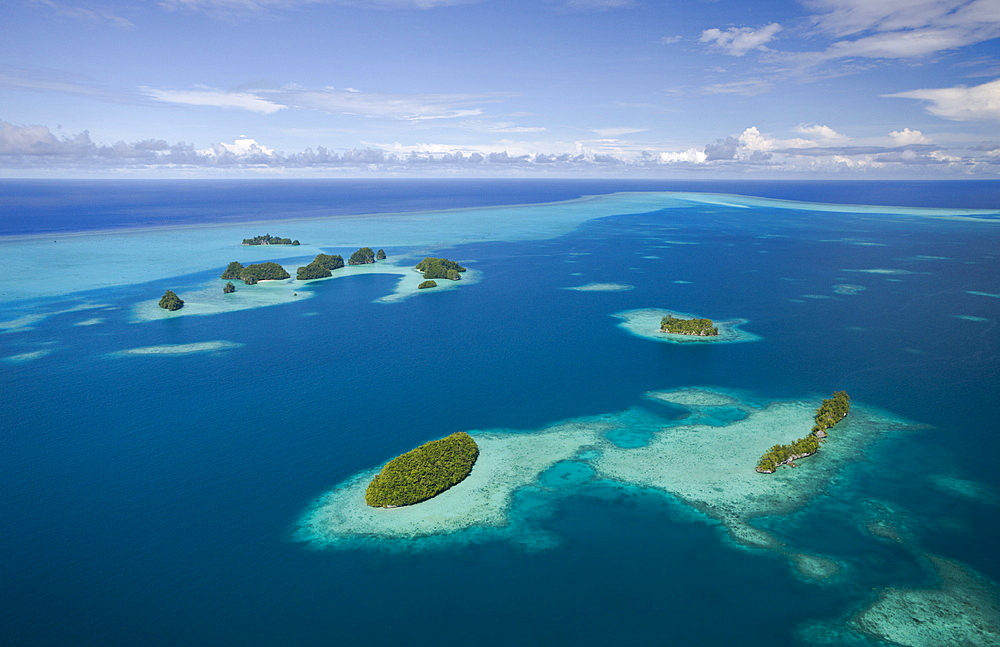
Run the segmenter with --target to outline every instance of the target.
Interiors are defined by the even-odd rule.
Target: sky
[[[4,0],[0,36],[0,177],[430,177],[856,178],[1000,178],[1000,0],[321,0]]]

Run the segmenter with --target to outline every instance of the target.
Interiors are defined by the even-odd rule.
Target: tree
[[[170,311],[175,311],[181,309],[184,305],[184,301],[179,298],[174,292],[168,289],[161,298],[159,302],[159,307],[166,309]]]
[[[370,264],[375,262],[375,253],[371,248],[363,247],[353,253],[350,257],[348,263],[352,265]]]

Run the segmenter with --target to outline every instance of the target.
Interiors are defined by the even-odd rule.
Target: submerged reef
[[[712,321],[699,316],[662,309],[649,308],[629,310],[611,315],[622,320],[619,326],[634,335],[648,339],[671,343],[731,343],[757,341],[761,337],[743,330],[740,327],[748,322],[744,319],[736,319],[712,322],[712,328],[716,329],[717,334],[697,334],[666,332],[662,330],[663,322],[669,318],[683,320]]]

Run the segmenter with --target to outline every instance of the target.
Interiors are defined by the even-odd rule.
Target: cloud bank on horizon
[[[800,0],[755,7],[729,0],[707,3],[668,3],[649,0],[188,0],[170,0],[139,6],[119,0],[13,0],[1,29],[8,46],[0,59],[0,174],[7,176],[180,176],[256,174],[316,177],[365,174],[698,177],[745,176],[1000,177],[1000,1],[986,0]]]

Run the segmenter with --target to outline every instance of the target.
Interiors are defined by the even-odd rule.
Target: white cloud
[[[889,135],[892,139],[894,144],[898,146],[903,146],[913,144],[929,144],[931,140],[918,130],[912,130],[909,128],[904,128],[903,130],[890,132]]]
[[[252,93],[244,92],[229,92],[208,88],[192,90],[162,90],[151,88],[141,88],[150,97],[165,102],[186,105],[206,106],[228,108],[236,108],[264,114],[271,114],[280,110],[285,107],[259,97]]]
[[[296,86],[287,86],[283,89],[257,92],[268,100],[290,107],[312,109],[330,113],[418,121],[478,116],[483,114],[482,104],[499,102],[509,98],[510,94],[494,93],[423,93],[403,94],[351,91],[330,87],[313,89]]]
[[[694,148],[690,148],[685,151],[677,152],[662,152],[658,154],[659,161],[666,163],[674,163],[683,162],[701,164],[705,163],[709,157],[703,150],[699,150]]]
[[[683,40],[683,36],[677,35],[667,36],[662,37],[660,42],[665,45],[674,44],[679,42]]]
[[[751,78],[736,81],[713,84],[701,87],[700,89],[703,94],[736,94],[746,96],[754,96],[768,92],[774,88],[774,82],[770,80],[761,78]]]
[[[755,30],[749,27],[731,28],[724,31],[716,28],[704,30],[701,35],[699,42],[709,43],[714,47],[721,50],[725,53],[734,56],[744,56],[748,51],[768,49],[764,46],[774,39],[775,35],[783,29],[779,23],[772,23]]]
[[[611,127],[607,128],[590,129],[594,133],[599,137],[604,138],[610,138],[623,136],[625,135],[645,132],[649,129],[643,128],[619,127]]]
[[[929,89],[921,89],[881,96],[893,98],[908,98],[931,102],[927,109],[932,114],[958,121],[983,120],[1000,120],[1000,78],[975,87],[958,86],[949,88]]]
[[[134,27],[133,23],[124,17],[94,8],[94,9],[58,3],[53,0],[29,0],[32,4],[50,9],[58,15],[69,18],[89,23],[106,23],[125,29]]]
[[[242,136],[231,144],[220,142],[210,149],[198,151],[200,154],[221,157],[228,154],[240,157],[266,156],[271,157],[275,154],[274,149],[269,148],[246,136]]]
[[[796,132],[828,142],[837,142],[849,140],[849,138],[830,127],[825,125],[811,124],[800,124],[795,129]]]

